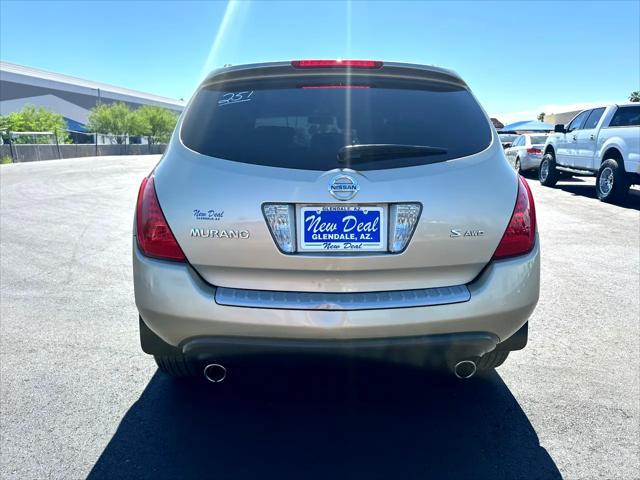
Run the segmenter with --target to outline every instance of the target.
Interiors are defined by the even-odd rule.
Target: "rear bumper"
[[[190,359],[203,365],[210,362],[230,364],[241,360],[259,357],[266,357],[273,361],[304,357],[309,358],[362,360],[421,366],[437,366],[444,362],[451,364],[463,359],[479,357],[495,348],[499,340],[494,334],[483,332],[464,333],[378,339],[332,340],[306,340],[224,337],[206,337],[193,339],[185,342],[181,349],[183,354]]]
[[[259,358],[261,363],[268,359],[271,363],[279,361],[289,363],[305,358],[321,360],[325,362],[332,360],[374,361],[419,366],[442,366],[443,363],[452,365],[461,360],[479,357],[495,349],[506,351],[518,350],[525,347],[528,339],[528,322],[505,342],[499,343],[499,339],[493,334],[485,332],[475,332],[380,339],[328,340],[301,340],[246,337],[199,337],[185,341],[181,346],[177,347],[166,344],[140,319],[140,333],[142,349],[147,353],[158,355],[171,355],[182,354],[201,368],[210,363],[223,363],[229,366],[247,360],[254,361]]]
[[[475,281],[467,285],[470,295],[469,301],[450,304],[405,308],[343,311],[268,309],[220,305],[215,302],[216,288],[205,283],[189,265],[155,260],[141,255],[134,241],[133,260],[136,304],[142,318],[151,331],[169,345],[181,348],[196,338],[233,338],[241,345],[243,337],[303,341],[378,339],[388,340],[395,338],[476,332],[493,335],[498,343],[509,338],[525,324],[537,303],[539,291],[539,246],[537,240],[534,250],[525,256],[490,263]]]
[[[543,156],[539,155],[526,154],[521,159],[521,168],[524,170],[537,169],[540,165],[542,157]]]

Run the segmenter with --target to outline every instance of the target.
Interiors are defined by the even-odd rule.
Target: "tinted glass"
[[[628,107],[622,107],[618,108],[611,121],[609,127],[635,126],[640,125],[640,106],[630,106]]]
[[[487,148],[491,139],[490,123],[468,90],[452,86],[379,80],[346,88],[338,81],[317,80],[262,81],[258,84],[239,84],[205,87],[198,92],[185,118],[180,137],[186,146],[205,155],[244,163],[322,171],[350,166],[350,162],[338,162],[337,155],[339,149],[347,145],[366,144],[400,144],[433,146],[447,149],[446,153],[413,158],[355,161],[352,167],[359,170],[385,169],[425,164],[471,155]]]
[[[517,135],[513,134],[499,134],[499,138],[501,142],[506,143],[513,143],[513,142],[517,137]]]
[[[523,146],[525,143],[525,137],[523,136],[519,136],[514,143],[513,146]]]
[[[548,136],[531,136],[531,144],[533,145],[537,145],[546,143],[547,137]]]
[[[590,112],[591,111],[585,111],[578,115],[570,124],[567,130],[570,131],[576,130],[581,128]]]
[[[591,129],[595,128],[605,110],[604,108],[598,108],[593,110],[592,110],[589,116],[584,124],[583,129]]]

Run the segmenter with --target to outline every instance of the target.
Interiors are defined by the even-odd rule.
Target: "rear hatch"
[[[298,69],[290,64],[271,64],[222,72],[209,78],[194,96],[155,175],[156,189],[165,217],[192,267],[211,285],[248,289],[294,291],[355,292],[414,289],[458,285],[470,282],[491,259],[513,211],[517,188],[516,176],[505,160],[500,143],[486,116],[464,83],[449,71],[394,64],[376,65],[372,68],[319,67]]]

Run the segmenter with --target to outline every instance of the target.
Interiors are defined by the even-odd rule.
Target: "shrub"
[[[138,122],[141,128],[140,134],[147,136],[150,144],[159,143],[167,143],[177,122],[177,114],[165,108],[150,105],[146,105],[137,109],[134,113],[138,118]]]
[[[0,117],[0,129],[10,132],[51,132],[57,134],[58,142],[63,143],[69,142],[69,137],[66,131],[67,126],[62,115],[45,108],[32,105],[25,105],[20,111],[14,112],[8,115]],[[31,141],[35,143],[49,143],[53,140],[48,137],[41,137]],[[15,143],[23,143],[29,139],[21,140],[19,136]]]
[[[94,132],[114,135],[117,143],[121,144],[125,142],[126,136],[136,135],[140,135],[143,130],[139,119],[127,105],[121,102],[117,102],[109,105],[101,103],[92,108],[88,117],[87,128],[90,132]]]
[[[146,105],[134,110],[122,102],[118,102],[109,105],[99,104],[92,108],[88,118],[87,127],[89,131],[93,132],[110,134],[116,136],[117,143],[123,143],[127,136],[146,136],[150,143],[167,142],[177,122],[177,116],[174,112],[158,106]]]

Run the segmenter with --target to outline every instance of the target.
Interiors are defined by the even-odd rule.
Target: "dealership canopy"
[[[554,126],[546,123],[534,120],[515,122],[504,126],[500,131],[550,131],[554,129]]]

